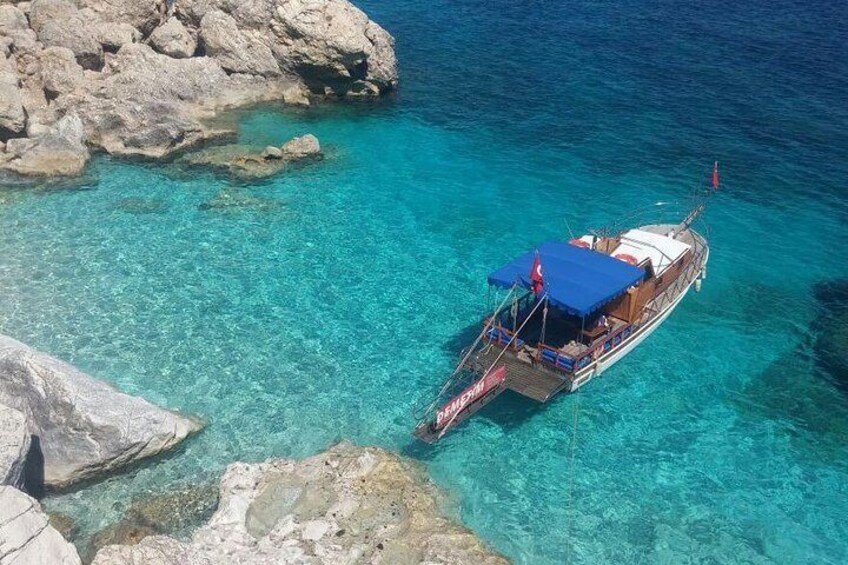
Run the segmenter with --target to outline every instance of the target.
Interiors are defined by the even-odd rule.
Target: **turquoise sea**
[[[308,456],[341,439],[386,447],[422,461],[451,496],[456,517],[517,563],[845,563],[848,559],[848,263],[843,252],[848,234],[848,11],[841,2],[644,2],[461,0],[360,0],[360,6],[396,36],[402,76],[402,91],[381,103],[289,110],[271,105],[238,114],[241,140],[264,145],[312,131],[327,149],[325,162],[251,185],[170,165],[96,158],[83,182],[57,187],[6,187],[0,195],[0,330],[153,402],[206,417],[210,425],[175,454],[83,490],[47,499],[47,507],[76,517],[85,536],[120,518],[130,499],[215,477],[233,460]],[[644,345],[581,392],[543,406],[507,395],[434,448],[412,442],[413,407],[437,391],[486,308],[486,274],[538,242],[613,221],[631,209],[661,201],[683,201],[718,159],[725,183],[706,214],[712,245],[709,278]],[[223,212],[199,208],[225,189],[263,200],[261,205]]]

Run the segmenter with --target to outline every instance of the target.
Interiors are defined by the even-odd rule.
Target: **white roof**
[[[690,245],[667,236],[636,229],[632,229],[621,236],[621,244],[613,251],[612,256],[623,254],[632,255],[640,264],[646,257],[650,259],[656,274],[660,274],[690,249]]]

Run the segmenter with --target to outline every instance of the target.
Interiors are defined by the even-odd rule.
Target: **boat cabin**
[[[615,237],[586,236],[566,242],[546,242],[535,252],[526,253],[488,276],[489,285],[511,291],[514,298],[485,321],[485,338],[492,346],[476,359],[478,371],[499,359],[507,364],[515,390],[542,401],[571,384],[575,374],[624,342],[650,313],[649,304],[680,276],[692,255],[692,245],[678,239],[670,225],[629,230]],[[534,294],[531,273],[537,257],[542,266],[543,288]],[[526,374],[529,391],[520,390],[521,373],[531,368],[537,375]],[[538,375],[540,369],[560,378],[545,385]]]

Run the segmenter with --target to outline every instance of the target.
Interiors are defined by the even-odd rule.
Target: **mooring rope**
[[[567,563],[571,562],[573,547],[572,527],[574,518],[574,512],[573,497],[575,470],[575,458],[580,406],[580,388],[575,393],[576,397],[574,407],[573,429],[570,452],[570,467],[568,497],[568,504],[567,506],[569,514],[567,522],[566,539],[569,540]]]

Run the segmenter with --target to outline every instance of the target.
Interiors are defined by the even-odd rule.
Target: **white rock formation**
[[[124,465],[168,450],[200,428],[200,424],[169,411],[158,408],[142,399],[122,393],[112,387],[85,374],[70,365],[35,350],[11,338],[0,336],[0,403],[22,412],[38,437],[44,461],[44,482],[47,487],[62,488],[116,469]]]
[[[163,24],[155,29],[149,38],[151,46],[158,52],[173,58],[187,58],[192,56],[196,49],[196,41],[182,23],[175,17],[171,17]]]
[[[36,33],[39,41],[46,47],[64,47],[71,50],[82,67],[87,69],[98,70],[102,67],[104,54],[101,43],[95,33],[95,29],[74,4],[65,0],[33,0],[30,11],[30,21],[33,29]]]
[[[290,161],[304,159],[320,155],[321,151],[319,140],[312,134],[308,134],[294,138],[282,145],[280,149],[283,158],[290,160]]]
[[[89,153],[84,143],[85,136],[82,122],[76,114],[68,114],[52,127],[29,138],[13,138],[8,141],[5,154],[0,155],[0,165],[7,169],[23,175],[40,176],[60,175],[64,176],[77,174],[82,171],[89,157]]]
[[[0,486],[0,565],[80,565],[80,558],[74,546],[65,540],[49,523],[38,502],[22,492],[10,486]]]
[[[108,545],[97,553],[93,565],[145,564],[154,565],[221,565],[235,563],[246,565],[383,563],[388,564],[406,563],[500,565],[508,561],[486,548],[473,533],[442,516],[438,491],[411,463],[383,450],[341,444],[320,455],[301,461],[273,460],[260,464],[237,463],[230,466],[221,482],[219,507],[208,524],[195,533],[190,543],[164,536],[147,537],[135,546]]]
[[[5,138],[41,137],[64,116],[74,113],[82,119],[85,145],[121,155],[163,157],[224,133],[203,124],[222,109],[278,99],[288,104],[309,105],[309,96],[350,97],[375,97],[395,88],[398,79],[393,37],[346,0],[181,0],[166,20],[163,0],[34,0],[13,5],[0,4],[0,134]],[[33,166],[21,166],[18,154],[0,159],[0,168],[23,174],[49,175],[77,173],[78,167],[55,167],[50,159],[32,160]],[[18,150],[36,145],[16,142],[11,145]]]
[[[73,52],[69,49],[62,47],[48,47],[39,53],[40,69],[44,90],[53,97],[72,92],[84,82],[84,72],[82,68],[77,62]]]
[[[200,38],[204,49],[207,55],[214,58],[224,70],[230,73],[239,73],[266,76],[275,76],[280,75],[280,68],[271,50],[266,44],[260,34],[254,34],[241,31],[238,27],[233,17],[219,10],[211,10],[204,15],[200,25]]]
[[[0,404],[0,485],[10,485],[17,488],[24,488],[24,473],[27,457],[30,449],[32,432],[23,413],[7,406]]]
[[[24,111],[20,82],[14,64],[4,56],[0,54],[0,131],[5,130],[13,134],[21,132],[26,128],[26,115]]]

